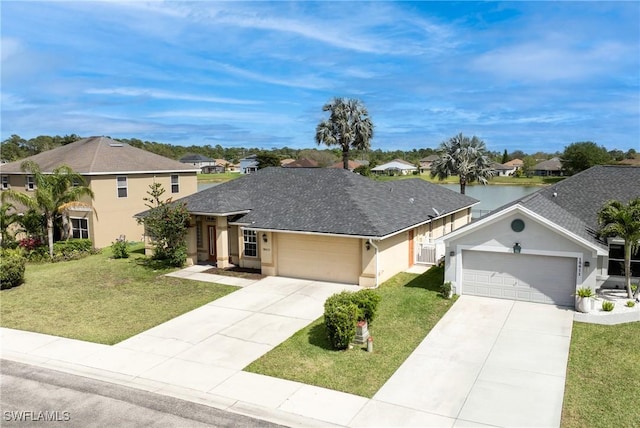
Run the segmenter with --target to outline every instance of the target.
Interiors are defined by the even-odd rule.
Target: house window
[[[128,195],[127,177],[124,177],[120,176],[122,177],[117,177],[117,190],[118,198],[126,198]]]
[[[84,218],[71,218],[72,232],[72,237],[75,239],[88,239],[89,237],[88,223],[88,219]]]
[[[623,276],[625,275],[624,266],[624,244],[615,244],[611,243],[609,248],[609,252],[608,275]],[[635,253],[632,254],[631,259],[631,275],[634,277],[640,277],[640,249],[637,249]]]
[[[244,254],[247,257],[257,257],[257,235],[256,231],[250,230],[243,230]]]
[[[7,190],[10,188],[9,183],[9,177],[5,175],[3,175],[1,179],[1,189],[3,190]]]
[[[179,193],[179,176],[177,175],[171,175],[171,193]]]
[[[36,186],[35,185],[35,181],[33,176],[26,176],[26,184],[25,186],[27,191],[31,191],[35,190]]]
[[[197,248],[203,248],[203,242],[202,225],[202,221],[198,220],[197,219],[196,224]]]

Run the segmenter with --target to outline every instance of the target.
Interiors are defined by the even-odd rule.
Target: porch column
[[[230,265],[229,260],[230,255],[229,252],[229,239],[227,218],[220,216],[216,218],[216,259],[218,268],[225,268]]]
[[[197,264],[198,260],[197,251],[197,232],[195,226],[189,226],[186,238],[187,252],[187,256],[186,265],[191,266]],[[196,225],[196,217],[192,215],[189,221],[191,225]]]

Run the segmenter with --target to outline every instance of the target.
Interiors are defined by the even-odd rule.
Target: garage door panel
[[[357,284],[360,276],[360,249],[359,240],[346,238],[317,236],[313,235],[279,234],[277,240],[278,275],[291,277]]]
[[[564,305],[570,306],[574,303],[572,294],[575,290],[576,269],[575,258],[468,251],[463,251],[462,270],[463,286],[461,291],[465,294]]]

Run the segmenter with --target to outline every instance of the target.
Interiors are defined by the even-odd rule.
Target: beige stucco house
[[[2,165],[0,172],[1,179],[0,190],[10,189],[27,193],[34,191],[34,185],[29,174],[22,172],[20,166],[24,160],[35,161],[43,172],[50,172],[58,166],[66,165],[83,176],[88,187],[92,189],[95,196],[93,200],[85,199],[90,208],[71,210],[69,216],[72,238],[90,238],[96,248],[108,247],[118,236],[125,235],[127,240],[138,241],[143,239],[144,228],[132,217],[146,207],[143,198],[148,196],[149,186],[155,182],[161,183],[166,191],[163,197],[177,199],[197,192],[196,174],[199,168],[139,149],[105,137],[91,137],[14,162]]]
[[[471,208],[477,201],[471,198],[419,179],[381,183],[343,169],[297,168],[267,168],[232,181],[202,191],[182,199],[192,216],[188,239],[188,255],[190,263],[209,262],[220,267],[234,265],[258,269],[264,274],[374,286],[416,263],[435,263],[439,256],[433,240],[468,223],[471,218]]]
[[[574,295],[577,288],[622,288],[624,279],[623,256],[624,241],[617,239],[602,240],[598,236],[598,212],[608,200],[618,200],[625,203],[640,196],[640,167],[610,166],[596,166],[513,202],[440,239],[445,247],[445,281],[451,281],[456,293],[569,306],[574,306]],[[631,268],[634,282],[640,278],[640,251],[632,256]]]

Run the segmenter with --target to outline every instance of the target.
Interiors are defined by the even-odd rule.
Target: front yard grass
[[[637,402],[640,389],[640,322],[609,326],[575,322],[573,326],[572,337],[565,389],[561,426],[566,428],[579,427],[637,427],[640,423],[640,407]]]
[[[36,332],[105,344],[114,344],[232,292],[237,288],[229,286],[168,277],[163,275],[175,269],[158,268],[145,262],[146,258],[141,254],[142,245],[138,243],[129,259],[112,259],[110,250],[106,249],[100,254],[69,262],[33,264],[27,264],[24,284],[14,288],[0,291],[0,326]]]
[[[366,346],[357,346],[347,351],[335,351],[329,346],[322,317],[265,355],[248,366],[245,370],[252,372],[319,386],[371,398],[404,361],[455,301],[443,299],[438,292],[443,280],[443,269],[435,267],[422,275],[400,273],[380,286],[378,290],[381,297],[377,317],[369,330],[374,340],[373,353],[366,352]]]

